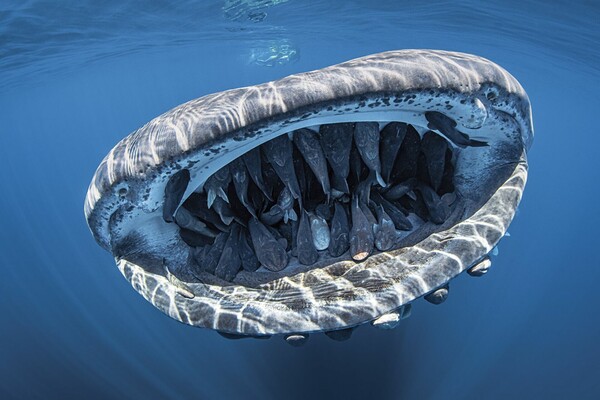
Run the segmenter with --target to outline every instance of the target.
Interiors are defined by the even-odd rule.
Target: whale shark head
[[[488,254],[505,233],[520,200],[527,176],[527,152],[534,140],[530,102],[522,86],[509,73],[489,60],[468,54],[430,50],[403,50],[381,53],[263,84],[208,95],[180,105],[151,121],[119,142],[102,161],[90,184],[85,203],[85,217],[96,241],[114,255],[119,269],[139,293],[158,308],[177,320],[238,337],[285,334],[291,343],[310,332],[323,331],[337,338],[366,321],[385,328],[420,296],[437,303],[446,298],[448,281],[466,269],[479,276],[489,267]]]

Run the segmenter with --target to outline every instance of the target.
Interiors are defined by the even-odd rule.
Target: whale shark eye
[[[499,94],[497,90],[493,88],[491,88],[487,90],[486,94],[486,98],[491,101],[496,100]]]
[[[310,333],[323,332],[333,340],[348,340],[356,327],[365,324],[391,330],[410,315],[413,302],[422,297],[431,304],[442,304],[450,294],[450,281],[465,270],[471,276],[484,276],[491,266],[490,256],[512,221],[524,190],[528,167],[523,137],[533,138],[528,97],[518,82],[504,70],[486,59],[467,54],[429,50],[403,50],[376,54],[307,73],[293,75],[274,82],[207,95],[179,106],[149,122],[116,145],[98,167],[87,194],[84,213],[95,240],[115,257],[118,268],[135,289],[157,308],[183,323],[215,330],[228,339],[280,335],[294,347],[305,343]],[[482,92],[490,102],[501,96],[503,107],[486,107]],[[485,82],[484,88],[472,82]]]

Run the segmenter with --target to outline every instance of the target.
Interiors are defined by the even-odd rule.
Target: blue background
[[[223,10],[224,1],[181,2],[59,1],[3,1],[0,10],[0,260],[0,398],[116,398],[207,399],[226,398],[293,399],[322,398],[500,399],[511,398],[600,399],[600,348],[598,232],[599,160],[600,7],[597,2],[485,2],[361,1],[291,1],[256,9],[257,0],[241,3],[237,20]],[[314,335],[303,349],[291,348],[280,337],[265,341],[226,341],[214,332],[185,326],[163,315],[136,293],[119,273],[110,255],[94,243],[83,217],[83,199],[96,166],[118,140],[157,115],[189,99],[230,88],[255,84],[376,52],[404,48],[435,48],[475,53],[499,63],[520,80],[532,100],[536,138],[530,154],[530,178],[518,215],[502,243],[490,274],[478,280],[465,275],[452,282],[450,298],[438,307],[420,300],[414,303],[412,316],[391,333],[363,326],[349,342],[335,343],[323,335]],[[284,45],[297,54],[271,67],[258,62],[261,52]]]

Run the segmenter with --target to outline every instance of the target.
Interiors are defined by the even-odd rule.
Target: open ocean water
[[[600,68],[600,4],[596,1],[330,1],[94,1],[4,0],[0,6],[0,231],[2,275],[0,282],[0,398],[5,399],[488,399],[600,399],[599,235],[600,137],[598,132]],[[278,337],[270,340],[227,341],[212,331],[183,326],[160,312],[138,295],[120,274],[112,258],[93,241],[83,216],[83,202],[90,179],[103,156],[124,136],[161,113],[187,100],[226,89],[256,84],[373,53],[406,47],[454,50],[481,55],[503,66],[521,82],[531,98],[536,136],[529,155],[530,175],[522,204],[489,274],[478,280],[463,275],[452,282],[450,297],[438,307],[421,300],[414,302],[412,316],[393,332],[360,327],[349,342],[335,342],[322,335],[313,335],[304,348],[293,348]]]

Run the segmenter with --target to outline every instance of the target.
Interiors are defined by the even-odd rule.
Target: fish
[[[317,250],[314,243],[310,222],[308,215],[304,209],[301,210],[297,236],[297,257],[299,262],[304,265],[312,265],[317,261],[318,257]]]
[[[323,192],[327,197],[329,202],[331,194],[331,190],[327,165],[327,161],[323,153],[319,140],[318,134],[312,130],[304,128],[294,131],[293,136],[293,141],[307,164],[310,168],[321,185]]]
[[[217,236],[217,233],[211,229],[207,227],[207,225],[193,216],[186,208],[180,207],[177,212],[175,216],[175,221],[179,227],[188,230],[192,231],[210,238],[213,238]]]
[[[221,254],[215,271],[215,275],[220,278],[230,282],[234,279],[241,267],[241,260],[239,254],[239,236],[240,226],[237,224],[233,224],[228,238]]]
[[[320,125],[319,130],[320,137],[319,138],[322,150],[332,170],[331,184],[333,188],[342,193],[349,193],[347,178],[350,171],[350,166],[349,162],[352,145],[354,129],[354,123],[339,123],[337,124],[324,124]]]
[[[260,263],[269,270],[275,272],[280,271],[286,267],[288,263],[288,257],[285,248],[278,242],[270,231],[256,218],[251,218],[248,223],[248,226],[255,253]]]
[[[204,184],[204,189],[207,194],[207,204],[209,208],[212,206],[216,197],[219,197],[223,200],[228,203],[229,201],[226,191],[228,186],[231,181],[231,176],[229,168],[229,165],[225,165],[208,178]]]
[[[385,211],[383,207],[380,205],[376,207],[377,218],[377,222],[374,228],[374,243],[376,248],[381,251],[386,251],[392,248],[396,242],[397,235],[394,223],[389,215]]]
[[[446,151],[448,147],[448,144],[446,140],[432,131],[427,131],[422,138],[421,149],[424,155],[431,185],[436,192],[441,184],[444,172]]]
[[[397,200],[408,194],[413,190],[416,185],[417,181],[415,178],[410,178],[410,179],[392,186],[387,189],[383,194],[385,198],[391,201]]]
[[[263,144],[262,147],[266,157],[280,179],[289,189],[295,199],[300,199],[302,194],[299,187],[294,168],[293,161],[293,155],[292,144],[287,135],[281,135]]]
[[[374,237],[372,225],[364,214],[359,204],[358,196],[353,196],[351,209],[352,221],[352,225],[350,231],[349,243],[350,247],[350,256],[356,261],[361,261],[366,259],[371,254],[374,243]]]
[[[421,139],[419,134],[412,125],[408,125],[406,133],[392,170],[392,180],[395,182],[401,182],[416,177],[418,157],[420,153]]]
[[[325,250],[329,247],[330,241],[330,232],[329,227],[325,219],[313,213],[308,213],[309,217],[312,235],[315,248],[319,251]]]
[[[472,139],[466,134],[461,132],[456,129],[457,124],[454,120],[442,113],[437,111],[429,111],[424,113],[428,123],[428,128],[431,129],[436,130],[441,133],[457,146],[463,148],[468,147],[483,147],[489,145],[485,142]]]
[[[248,232],[244,229],[239,229],[238,246],[239,244],[238,250],[239,256],[241,260],[242,267],[245,271],[252,272],[256,271],[260,267],[260,263],[256,255],[249,242]]]
[[[385,211],[393,221],[396,229],[406,231],[411,230],[413,226],[409,219],[406,217],[404,212],[391,202],[382,197],[378,192],[374,191],[372,194],[372,197],[375,204],[382,206]]]
[[[209,249],[205,257],[203,258],[204,264],[202,267],[203,270],[211,274],[214,274],[216,269],[222,253],[230,234],[229,232],[223,232],[218,235],[215,240],[213,244]]]
[[[379,155],[379,145],[380,139],[379,124],[375,122],[359,122],[355,123],[354,140],[358,151],[363,161],[369,170],[376,172],[377,183],[384,188],[387,185],[381,175],[381,163]]]
[[[390,122],[380,131],[380,144],[379,148],[381,167],[381,176],[384,181],[390,183],[391,173],[398,153],[407,131],[407,124],[402,122]]]
[[[329,254],[333,257],[339,257],[347,251],[349,247],[350,228],[349,227],[348,216],[345,209],[339,202],[334,202],[334,214],[331,222],[330,237],[330,241],[328,249]]]
[[[418,185],[418,189],[421,194],[426,207],[429,213],[430,219],[433,222],[437,224],[442,224],[447,219],[448,215],[447,206],[442,202],[440,198],[437,194],[434,189],[427,185],[422,183]]]
[[[188,169],[182,169],[171,176],[166,184],[164,192],[165,196],[163,206],[163,220],[169,223],[174,221],[173,217],[178,206],[181,201],[190,180],[190,173]]]
[[[229,164],[235,191],[239,200],[252,216],[256,218],[257,216],[256,212],[251,204],[248,198],[249,178],[246,167],[244,163],[241,158],[236,158]]]
[[[250,150],[242,155],[242,159],[247,169],[249,175],[252,180],[255,184],[270,201],[272,201],[271,193],[266,184],[263,177],[262,172],[262,162],[260,153],[260,149],[257,147]]]

